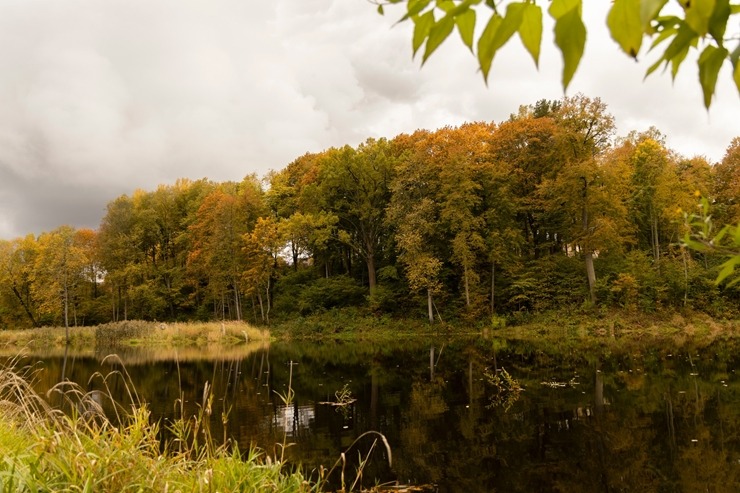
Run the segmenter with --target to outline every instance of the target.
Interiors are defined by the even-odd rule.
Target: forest
[[[732,140],[721,162],[711,163],[702,156],[687,158],[666,147],[665,136],[656,128],[617,137],[614,119],[601,99],[578,95],[523,106],[505,122],[478,122],[378,139],[304,155],[262,178],[250,174],[239,182],[182,179],[151,191],[138,190],[111,200],[97,230],[63,226],[41,234],[0,241],[0,329],[52,325],[79,326],[126,320],[242,320],[263,324],[350,306],[369,316],[393,316],[474,324],[567,307],[612,307],[645,312],[687,308],[718,315],[735,313],[740,303],[740,284],[715,283],[722,255],[688,249],[680,241],[688,233],[687,217],[705,197],[715,226],[740,223],[740,136]]]

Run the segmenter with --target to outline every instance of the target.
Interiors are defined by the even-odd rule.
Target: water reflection
[[[180,416],[177,401],[182,395],[185,415],[197,414],[207,381],[214,393],[212,430],[218,441],[233,437],[243,450],[255,444],[271,455],[281,455],[283,443],[295,443],[284,452],[309,471],[334,464],[342,452],[355,459],[373,446],[373,436],[353,444],[366,430],[377,430],[387,437],[393,450],[393,469],[389,468],[382,446],[376,449],[364,475],[367,484],[390,480],[437,485],[440,491],[576,491],[740,491],[740,385],[737,378],[738,346],[730,341],[703,347],[596,346],[585,348],[565,342],[559,347],[493,339],[470,341],[406,342],[384,347],[332,344],[283,344],[243,347],[240,353],[201,354],[178,352],[166,357],[144,350],[122,352],[119,359],[87,354],[45,357],[35,386],[44,393],[64,377],[104,396],[108,388],[119,401],[129,405],[131,384],[163,424]],[[502,383],[494,384],[490,376],[506,374],[522,389],[514,399],[499,400]],[[355,401],[346,406],[327,405],[345,388]],[[289,386],[295,393],[288,403],[284,400]],[[95,373],[106,374],[117,372],[105,381]],[[109,411],[108,403],[101,396],[101,406]]]

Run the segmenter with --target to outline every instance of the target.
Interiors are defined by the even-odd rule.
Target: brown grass
[[[222,347],[243,346],[249,343],[268,343],[270,338],[270,333],[242,322],[172,323],[173,324],[139,321],[128,321],[92,327],[70,327],[70,346],[76,354],[91,354],[104,348],[127,346],[145,346],[151,348]],[[65,346],[65,329],[61,327],[44,327],[42,328],[0,331],[0,353],[18,354],[21,349],[33,353],[42,352],[46,353],[63,351]]]

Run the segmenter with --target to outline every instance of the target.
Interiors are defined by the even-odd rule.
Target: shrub
[[[332,308],[350,306],[359,304],[363,301],[366,289],[356,284],[354,280],[347,276],[342,275],[334,277],[317,279],[312,283],[304,287],[299,296],[298,301],[298,308],[301,314],[308,314]]]

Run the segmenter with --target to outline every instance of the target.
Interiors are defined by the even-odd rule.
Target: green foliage
[[[736,269],[740,270],[740,225],[727,225],[715,232],[715,226],[709,213],[710,207],[707,198],[702,198],[700,204],[700,212],[696,214],[686,215],[686,220],[691,230],[684,236],[683,241],[688,247],[701,252],[713,252],[721,254],[725,259],[719,268],[716,280],[717,285],[725,282],[731,287],[740,283],[740,277],[735,273]]]
[[[519,398],[522,391],[524,390],[519,381],[513,377],[503,368],[496,370],[486,369],[483,374],[488,384],[492,389],[487,408],[492,409],[498,407],[502,407],[507,412]]]
[[[95,328],[95,339],[96,347],[102,349],[115,347],[126,341],[133,339],[139,339],[147,334],[156,330],[156,324],[139,320],[115,322],[100,325]]]
[[[111,201],[98,231],[61,228],[41,235],[0,242],[0,326],[11,328],[58,324],[80,325],[131,320],[249,320],[262,324],[352,307],[365,318],[371,314],[379,320],[399,316],[478,327],[495,317],[525,318],[551,308],[600,309],[617,306],[646,311],[695,307],[715,314],[740,302],[738,276],[740,171],[740,137],[731,143],[722,162],[713,166],[702,157],[684,158],[666,146],[666,138],[655,128],[614,140],[614,118],[600,99],[578,94],[555,101],[543,100],[523,106],[504,123],[480,122],[406,134],[301,156],[280,171],[271,173],[266,193],[255,175],[238,182],[179,181],[150,192],[139,190]],[[533,2],[503,2],[495,33],[498,47],[517,33],[530,48],[539,10]],[[433,5],[457,19],[455,25],[468,44],[472,16],[457,16],[459,1]],[[579,0],[551,2],[550,14],[565,21],[581,9]],[[713,219],[705,209],[686,223],[682,215],[695,207],[699,195],[712,197]],[[614,5],[612,22],[637,22],[629,2]],[[415,2],[410,17],[431,15],[432,2]],[[341,330],[351,321],[316,322],[317,330]],[[693,251],[676,245],[682,236]],[[636,43],[634,36],[620,42]]]
[[[612,37],[624,53],[637,60],[644,41],[650,42],[649,52],[665,45],[663,53],[646,71],[647,76],[663,65],[670,65],[673,79],[690,50],[700,51],[697,64],[705,107],[710,108],[720,68],[727,62],[734,68],[731,76],[740,92],[740,42],[737,37],[726,33],[727,28],[740,12],[740,5],[730,0],[696,0],[691,2],[680,0],[614,0],[605,22]],[[516,33],[537,66],[542,38],[542,11],[536,0],[526,0],[500,2],[476,0],[373,0],[380,7],[389,4],[406,4],[406,12],[400,20],[414,22],[412,45],[414,54],[424,45],[423,64],[457,27],[464,45],[472,52],[477,51],[477,60],[485,81],[487,81],[495,55]],[[587,29],[582,20],[582,0],[551,0],[548,12],[554,23],[554,41],[563,56],[562,85],[566,90],[581,61],[586,43]],[[475,38],[477,18],[486,26],[479,30],[477,44]],[[382,15],[385,9],[379,8]]]
[[[357,285],[354,280],[347,276],[337,276],[330,278],[321,278],[305,286],[301,291],[298,301],[298,309],[301,314],[308,314],[334,308],[356,305],[360,303],[364,298],[366,291],[363,287]]]

